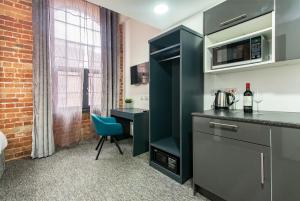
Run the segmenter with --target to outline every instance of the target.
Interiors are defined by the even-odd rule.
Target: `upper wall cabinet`
[[[285,66],[298,63],[300,58],[300,42],[299,38],[300,34],[300,0],[228,0],[204,12],[204,32],[205,36],[204,43],[204,69],[205,73],[216,73],[248,68],[252,69],[266,67]],[[262,36],[265,42],[261,49],[264,53],[264,59],[259,62],[244,62],[226,65],[226,67],[215,68],[212,62],[216,59],[230,56],[235,51],[227,51],[227,55],[223,51],[222,55],[214,54],[214,50],[244,39],[252,38],[258,36]]]
[[[213,33],[227,28],[238,24],[252,19],[273,11],[274,9],[274,0],[228,0],[224,2],[209,10],[204,13],[204,31],[205,35],[211,34]],[[284,4],[282,0],[280,4]]]
[[[282,61],[291,60],[300,58],[300,38],[299,40],[300,32],[300,0],[276,0],[276,20],[275,18],[276,26],[276,61]]]

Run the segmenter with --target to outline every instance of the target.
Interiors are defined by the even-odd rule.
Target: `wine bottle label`
[[[244,106],[248,106],[252,107],[252,102],[253,104],[252,97],[253,96],[244,96],[244,100],[243,98],[244,102]]]

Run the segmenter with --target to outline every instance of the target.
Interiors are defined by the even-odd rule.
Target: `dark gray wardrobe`
[[[184,26],[179,26],[161,35],[154,38],[149,41],[150,49],[150,165],[180,183],[183,183],[192,176],[192,123],[191,112],[203,110],[203,88],[204,83],[203,72],[203,39],[201,35],[190,29]],[[171,157],[167,163],[176,160],[178,171],[171,171],[166,164],[156,162],[157,154],[154,153],[158,150]]]

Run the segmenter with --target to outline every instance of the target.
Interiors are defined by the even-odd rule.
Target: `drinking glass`
[[[231,93],[235,96],[235,100],[233,101],[234,105],[233,103],[233,109],[236,110],[237,110],[237,104],[240,100],[240,93],[238,89],[233,89],[229,92]]]
[[[255,90],[253,95],[253,99],[256,104],[257,104],[257,112],[256,110],[257,114],[261,114],[259,111],[259,105],[263,100],[262,94],[258,91],[260,90]]]

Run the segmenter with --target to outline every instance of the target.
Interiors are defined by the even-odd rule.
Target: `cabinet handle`
[[[241,15],[236,17],[229,20],[225,21],[221,23],[220,22],[220,26],[224,26],[232,23],[239,20],[243,19],[247,17],[247,14],[243,14]]]
[[[262,153],[260,154],[261,166],[261,185],[264,185],[264,153]]]
[[[238,128],[239,127],[235,125],[225,124],[213,122],[209,122],[210,127],[215,128],[220,128],[233,130],[237,130]]]

